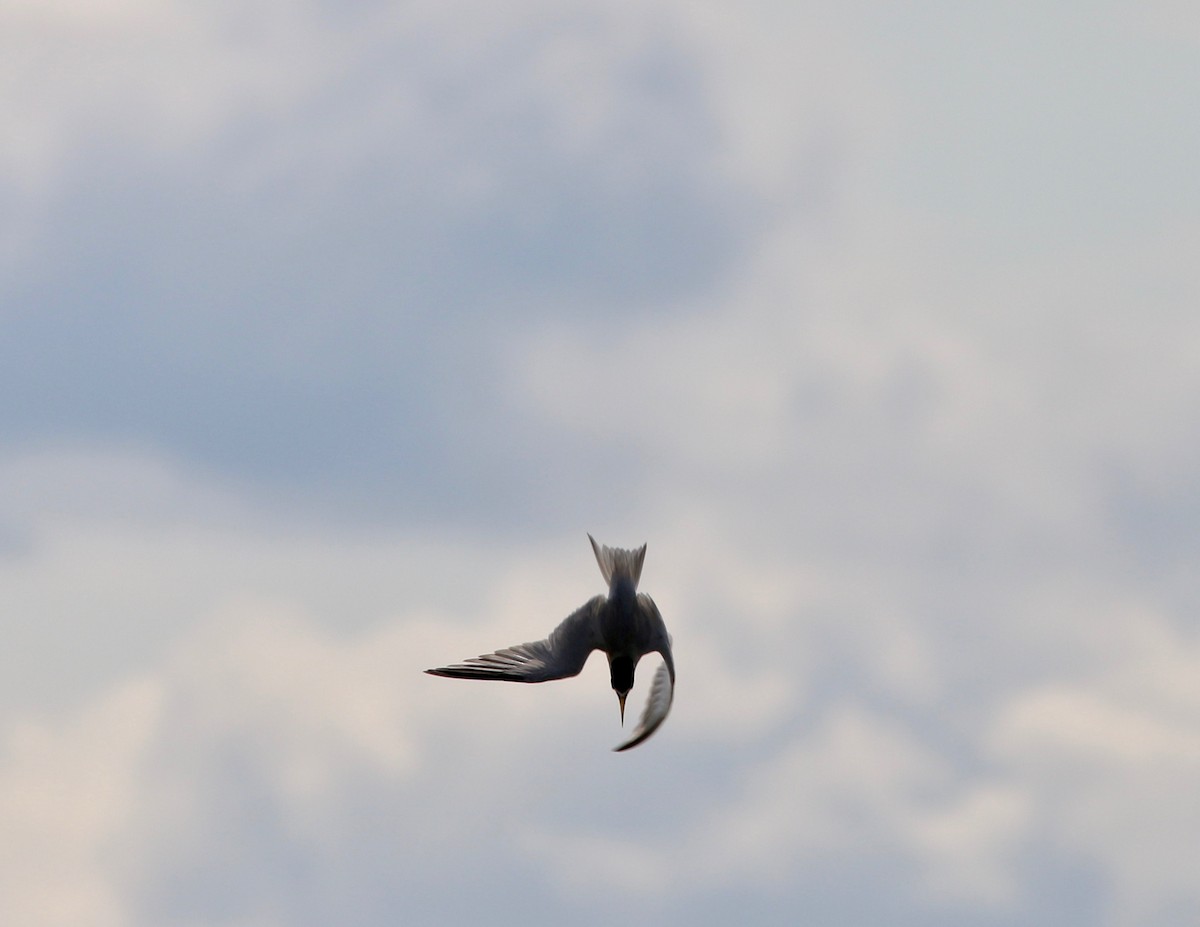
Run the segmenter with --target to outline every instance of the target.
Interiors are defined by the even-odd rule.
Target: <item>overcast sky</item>
[[[0,6],[0,755],[0,922],[38,927],[315,927],[487,923],[965,927],[1171,927],[1200,921],[1200,579],[1200,18],[1191,4],[853,2],[236,0],[18,0]],[[534,687],[447,682],[419,670],[542,635],[602,586],[585,533],[609,545],[650,544],[642,578],[674,634],[679,683],[672,716],[650,742],[621,755],[617,706],[600,656],[575,680]],[[636,716],[654,666],[645,663],[630,702]]]

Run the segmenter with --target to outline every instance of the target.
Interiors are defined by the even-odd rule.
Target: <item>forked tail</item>
[[[610,589],[622,580],[629,581],[636,590],[639,581],[646,550],[646,544],[635,550],[616,548],[598,544],[590,534],[588,536],[593,548],[601,572]]]

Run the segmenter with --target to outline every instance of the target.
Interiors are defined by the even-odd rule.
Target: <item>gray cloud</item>
[[[1128,97],[1075,79],[1029,112],[980,105],[1097,60],[1087,37],[1012,36],[983,15],[965,14],[963,48],[919,18],[885,34],[870,11],[727,12],[704,5],[569,5],[220,8],[197,27],[185,8],[124,7],[89,34],[96,70],[50,69],[33,108],[0,94],[14,126],[0,153],[19,226],[5,241],[0,484],[0,611],[12,616],[1,678],[0,913],[13,922],[128,924],[462,921],[502,898],[501,920],[813,923],[1154,925],[1196,910],[1187,867],[1198,744],[1194,599],[1197,225],[1183,194],[1168,209],[1149,179],[1071,219],[1070,203],[1115,163],[1100,156],[1053,202],[1020,190],[1032,164],[1038,182],[1124,121],[1162,131],[1172,120],[1130,109],[1156,84],[1150,32],[1105,32],[1140,81]],[[651,542],[646,578],[676,637],[681,687],[668,727],[634,756],[607,756],[616,715],[599,665],[556,687],[457,687],[421,676],[421,668],[542,633],[598,583],[582,531],[616,544]],[[5,11],[5,37],[78,32],[77,13],[54,9],[43,20]],[[1136,199],[1137,223],[1107,221]]]
[[[478,506],[486,496],[470,487],[512,481],[520,493],[528,453],[506,454],[511,439],[532,441],[531,426],[495,393],[497,345],[546,317],[567,318],[600,306],[616,319],[704,287],[741,251],[758,205],[714,164],[720,126],[705,97],[694,51],[664,28],[634,42],[615,41],[620,23],[602,15],[599,30],[584,8],[550,26],[498,21],[494,34],[463,37],[455,20],[432,15],[398,23],[351,17],[323,24],[334,33],[307,70],[275,39],[263,49],[275,78],[232,67],[215,39],[195,53],[231,68],[195,89],[213,111],[177,145],[165,149],[148,144],[132,115],[179,102],[154,100],[154,88],[120,86],[132,99],[111,107],[131,117],[100,124],[81,139],[83,150],[66,155],[41,223],[38,254],[11,274],[0,387],[22,401],[7,404],[2,423],[9,447],[85,434],[93,440],[147,444],[249,480],[363,494],[363,486],[399,486],[409,513]],[[182,78],[179,67],[142,51],[149,81]],[[293,72],[302,90],[284,93],[272,81]],[[350,55],[342,42],[367,41]]]

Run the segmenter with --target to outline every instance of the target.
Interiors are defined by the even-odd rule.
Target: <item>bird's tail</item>
[[[589,533],[589,539],[591,543],[602,575],[610,587],[622,580],[629,580],[635,589],[639,582],[646,549],[646,544],[635,550],[608,547],[597,543]]]

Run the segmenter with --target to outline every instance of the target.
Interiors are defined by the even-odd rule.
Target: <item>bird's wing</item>
[[[596,596],[561,622],[546,639],[517,645],[467,660],[460,664],[425,670],[430,674],[454,678],[496,680],[535,683],[574,676],[580,672],[592,651],[601,645],[597,617],[606,600],[604,596]]]
[[[620,752],[639,745],[653,734],[666,718],[672,705],[674,686],[673,674],[665,658],[655,674],[647,701],[637,727],[629,739],[613,750]]]

